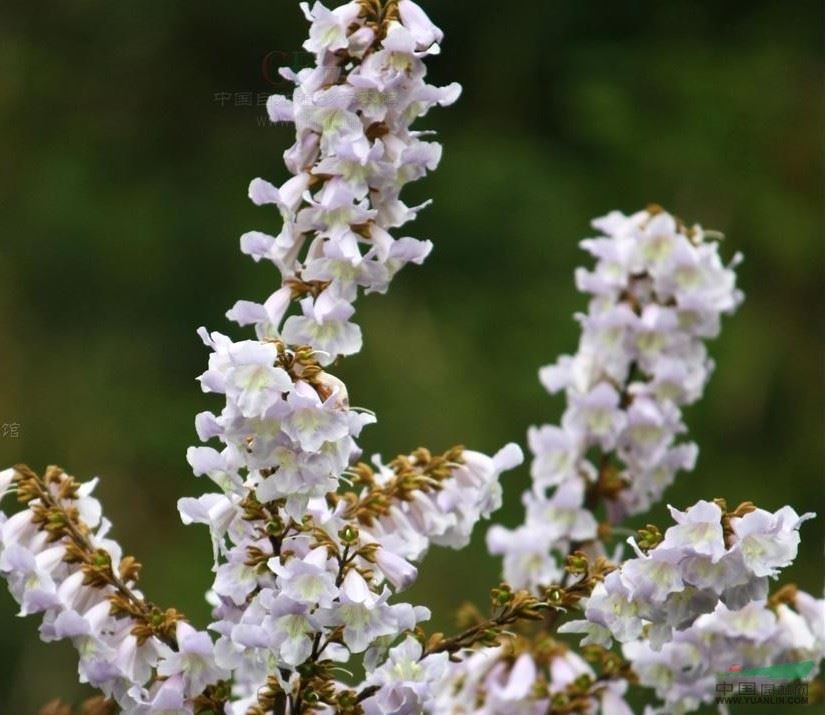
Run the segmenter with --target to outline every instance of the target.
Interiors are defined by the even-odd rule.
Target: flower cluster
[[[567,621],[557,628],[558,633],[584,633],[583,649],[611,648],[615,641],[622,643],[628,673],[610,681],[617,694],[637,678],[665,701],[662,712],[685,713],[714,698],[714,674],[726,660],[764,666],[804,653],[817,663],[822,659],[822,635],[813,635],[823,618],[823,603],[799,593],[808,624],[785,605],[766,607],[770,580],[797,557],[800,524],[814,515],[800,516],[788,506],[772,514],[746,502],[730,513],[722,500],[701,501],[685,512],[670,509],[676,523],[663,537],[655,526],[641,530],[639,541],[629,540],[637,556],[621,562],[622,548],[616,550],[617,569],[604,571],[586,594],[571,593],[590,556],[605,556],[604,540],[625,516],[644,512],[660,498],[678,471],[693,468],[698,447],[676,439],[684,430],[680,408],[699,399],[713,367],[703,342],[719,334],[721,315],[733,312],[742,300],[732,266],[721,263],[715,238],[698,227],[688,229],[658,207],[627,217],[615,212],[594,223],[604,235],[581,244],[598,261],[594,270],[577,270],[577,287],[592,296],[587,315],[578,316],[583,330],[578,352],[540,371],[540,380],[552,394],[564,389],[568,403],[560,425],[530,429],[533,489],[524,495],[525,523],[512,531],[497,525],[488,530],[488,550],[504,557],[504,577],[512,586],[555,595],[561,608],[581,607],[586,619]],[[509,673],[508,685],[521,673],[536,673],[542,653],[534,646],[510,667],[507,658],[495,657],[491,672]],[[529,712],[545,710],[542,687],[522,685],[517,700]],[[458,679],[473,681],[472,659],[456,666]],[[747,631],[755,618],[764,628],[758,635]],[[724,624],[742,622],[746,631],[738,632]],[[605,524],[598,522],[599,506],[603,505]],[[491,685],[480,686],[490,698]],[[625,712],[620,702],[610,707]]]
[[[633,715],[624,697],[628,686],[625,680],[597,674],[588,662],[559,642],[550,640],[529,652],[513,652],[502,647],[487,648],[476,651],[462,662],[454,665],[446,677],[436,684],[436,696],[434,705],[428,712],[434,715],[499,715],[503,713],[589,713],[600,712],[606,715]]]
[[[577,316],[583,329],[578,352],[540,370],[540,380],[551,394],[565,389],[567,404],[560,426],[531,427],[528,438],[534,457],[531,468],[533,489],[524,495],[526,514],[524,525],[512,532],[496,526],[489,534],[490,552],[504,556],[505,577],[516,587],[538,587],[556,582],[562,575],[552,551],[564,556],[573,544],[593,541],[598,537],[597,506],[604,502],[608,522],[619,522],[625,514],[645,512],[662,494],[679,470],[692,469],[698,452],[694,443],[676,443],[677,436],[685,431],[680,408],[699,399],[713,366],[703,342],[718,335],[721,315],[733,312],[741,300],[732,267],[723,266],[716,241],[699,227],[687,228],[667,212],[654,207],[627,217],[616,211],[593,223],[605,235],[581,242],[584,249],[597,259],[595,270],[578,269],[576,276],[577,288],[592,296],[587,315]]]
[[[209,627],[220,635],[214,650],[217,665],[233,672],[234,694],[244,704],[259,702],[260,684],[275,676],[263,700],[281,692],[299,702],[309,687],[317,696],[322,689],[300,678],[308,663],[319,668],[331,662],[342,663],[371,648],[368,661],[379,665],[388,644],[429,616],[429,610],[404,603],[389,604],[390,596],[410,586],[418,574],[411,560],[421,560],[430,544],[464,547],[475,523],[497,505],[498,474],[520,456],[512,445],[492,459],[457,447],[438,457],[421,450],[383,466],[380,479],[367,464],[359,463],[346,473],[354,482],[364,485],[361,490],[306,499],[301,514],[295,514],[289,497],[262,501],[253,480],[247,480],[247,493],[235,490],[180,500],[179,507],[184,523],[204,523],[210,528],[217,555],[216,575],[211,594],[216,621]],[[323,685],[330,690],[318,703],[340,699],[350,692],[327,679]],[[362,688],[373,688],[378,675],[372,673]],[[266,479],[278,479],[277,469]]]
[[[685,512],[670,508],[676,525],[669,528],[661,542],[644,553],[633,539],[628,540],[637,552],[637,558],[628,559],[597,586],[583,607],[587,621],[570,621],[561,627],[560,632],[588,632],[582,644],[593,643],[610,646],[612,638],[624,643],[640,638],[644,634],[655,651],[673,638],[673,631],[689,628],[700,615],[714,611],[719,605],[736,610],[756,601],[766,601],[769,577],[774,578],[796,558],[800,538],[798,530],[802,522],[815,515],[807,514],[800,518],[790,506],[771,513],[745,503],[729,514],[720,503],[700,501]]]
[[[541,370],[540,380],[551,393],[565,391],[566,409],[559,425],[530,429],[533,488],[524,495],[525,520],[517,529],[489,529],[488,550],[504,557],[505,582],[491,590],[491,614],[463,607],[457,635],[426,634],[421,626],[431,612],[397,597],[418,578],[418,566],[432,545],[463,549],[478,522],[502,506],[501,474],[522,462],[522,450],[511,443],[492,457],[458,446],[436,455],[423,447],[386,462],[377,456],[367,465],[356,441],[374,414],[350,407],[347,388],[327,367],[361,348],[361,329],[352,321],[359,292],[385,292],[398,269],[427,257],[431,243],[389,234],[418,214],[399,199],[402,188],[437,167],[442,147],[410,127],[433,106],[455,102],[461,88],[426,85],[424,59],[438,52],[442,34],[412,0],[353,0],[335,9],[300,4],[312,26],[304,47],[316,57],[311,69],[281,71],[296,87],[291,98],[275,96],[267,103],[271,119],[295,124],[296,142],[284,155],[291,178],[279,187],[257,178],[248,191],[254,204],[276,206],[284,225],[276,237],[252,231],[241,238],[242,252],[277,265],[282,285],[262,304],[240,300],[227,314],[236,324],[255,326],[256,340],[239,340],[201,328],[200,337],[211,351],[208,368],[199,378],[203,391],[223,396],[223,408],[195,417],[201,444],[186,453],[193,472],[214,482],[220,490],[177,503],[183,523],[207,525],[213,545],[212,624],[199,632],[176,609],[160,609],[136,589],[140,565],[112,540],[92,481],[82,485],[54,466],[41,477],[22,465],[0,473],[0,500],[15,493],[21,509],[0,515],[0,570],[23,615],[42,614],[42,640],[70,640],[79,652],[79,678],[104,694],[84,705],[84,713],[273,715],[542,715],[631,715],[625,692],[634,684],[651,688],[662,703],[647,715],[681,715],[713,701],[722,671],[804,661],[789,677],[810,680],[824,657],[824,602],[787,585],[769,596],[769,583],[797,557],[802,517],[789,506],[770,513],[746,501],[731,512],[723,500],[700,501],[684,512],[670,507],[675,524],[664,533],[650,524],[629,541],[635,555],[624,560],[621,544],[609,558],[605,545],[624,517],[648,510],[681,470],[693,469],[698,447],[683,441],[682,408],[699,399],[714,365],[704,347],[742,300],[732,263],[724,266],[713,234],[685,226],[657,206],[627,217],[616,211],[593,224],[604,235],[582,242],[597,266],[576,271],[577,288],[591,296],[578,351]],[[560,634],[584,634],[580,654],[556,638]],[[71,715],[71,709],[53,700],[42,715]]]
[[[220,452],[209,446],[191,447],[187,456],[196,476],[206,475],[225,491],[241,493],[252,487],[262,503],[287,497],[289,513],[299,519],[310,498],[322,496],[337,489],[340,476],[360,454],[354,439],[365,425],[374,422],[372,414],[350,410],[346,388],[343,383],[320,368],[310,348],[291,350],[278,341],[233,341],[221,334],[201,331],[204,342],[212,348],[208,370],[199,378],[204,391],[224,395],[227,401],[219,416],[206,411],[195,418],[198,435],[205,441],[217,438],[225,445]]]
[[[208,523],[224,554],[218,567],[212,593],[215,621],[210,627],[220,635],[215,648],[217,664],[234,672],[235,695],[243,701],[254,698],[267,678],[275,676],[279,690],[300,703],[308,689],[319,692],[300,677],[299,668],[347,661],[352,654],[362,653],[377,640],[395,636],[429,617],[429,611],[403,603],[392,605],[387,601],[394,592],[411,584],[417,571],[410,563],[361,535],[344,517],[341,508],[329,508],[322,499],[311,503],[303,521],[293,521],[284,508],[284,500],[262,504],[251,495],[239,503],[235,495],[208,495],[197,500],[182,500],[181,511],[186,521]]]
[[[364,487],[348,508],[366,532],[393,552],[413,561],[423,558],[431,544],[459,549],[468,545],[474,526],[483,518],[487,518],[502,505],[502,490],[498,476],[522,463],[522,451],[515,444],[509,444],[492,457],[457,448],[435,460],[427,450],[420,450],[409,456],[399,457],[387,466],[377,461],[375,471],[366,465],[358,465],[353,474],[354,481]]]
[[[721,693],[733,694],[739,671],[787,663],[787,679],[778,681],[782,684],[791,680],[809,681],[817,675],[824,648],[824,602],[805,593],[792,591],[787,602],[767,605],[755,601],[735,610],[720,602],[712,612],[698,617],[691,628],[680,632],[660,649],[655,649],[646,640],[637,640],[624,644],[622,651],[643,686],[653,689],[662,702],[660,707],[646,709],[646,715],[680,715],[696,710],[703,704],[712,704]],[[752,682],[760,678],[744,675],[739,679]]]
[[[522,452],[512,444],[492,458],[458,447],[436,457],[423,449],[373,468],[357,461],[362,453],[355,440],[374,415],[350,408],[346,386],[324,369],[337,357],[359,351],[359,330],[350,320],[358,290],[385,291],[391,277],[405,262],[423,260],[431,245],[406,238],[393,240],[387,232],[416,216],[398,200],[401,187],[436,166],[441,148],[408,128],[435,103],[447,104],[458,96],[458,86],[442,91],[424,84],[423,56],[436,52],[441,34],[413,2],[351,2],[331,12],[319,4],[303,9],[312,23],[306,48],[316,54],[316,67],[287,75],[298,85],[291,101],[275,96],[268,103],[272,119],[289,119],[297,125],[297,143],[285,156],[294,177],[279,189],[257,178],[249,192],[255,203],[275,203],[285,223],[278,238],[249,233],[242,238],[242,251],[274,262],[282,272],[282,287],[261,306],[242,301],[229,313],[239,324],[255,324],[258,339],[236,342],[221,333],[200,332],[212,355],[200,382],[205,392],[223,395],[226,403],[219,414],[204,412],[195,421],[202,441],[218,440],[222,447],[194,446],[187,455],[196,475],[207,475],[222,491],[178,503],[183,522],[207,524],[215,550],[215,578],[209,597],[214,607],[214,664],[232,674],[232,692],[212,701],[231,713],[267,712],[288,703],[290,712],[361,703],[374,711],[399,695],[388,674],[409,645],[387,654],[391,643],[429,617],[427,609],[389,600],[416,579],[418,562],[432,544],[458,548],[467,544],[474,525],[501,505],[500,473],[522,462]],[[336,682],[334,671],[362,653],[368,677],[358,693]],[[283,317],[295,297],[301,298],[302,316]]]
[[[500,473],[522,461],[521,451],[513,444],[492,458],[458,447],[436,457],[423,449],[373,468],[357,462],[361,452],[355,440],[374,415],[350,408],[346,386],[323,369],[337,358],[360,350],[361,332],[351,320],[358,291],[385,292],[394,274],[408,262],[421,263],[432,244],[389,234],[417,216],[400,198],[401,188],[437,167],[442,148],[410,125],[433,106],[453,103],[461,91],[458,85],[438,89],[425,83],[424,57],[437,53],[442,34],[412,0],[355,0],[331,11],[319,3],[301,6],[312,25],[305,48],[316,56],[314,68],[281,72],[297,86],[292,98],[273,96],[267,105],[272,120],[294,122],[297,142],[284,156],[293,177],[279,188],[257,178],[248,191],[254,203],[276,205],[284,224],[277,238],[250,232],[240,240],[243,253],[273,262],[281,271],[281,287],[261,305],[241,300],[227,315],[237,323],[256,326],[257,339],[237,341],[218,332],[199,331],[212,355],[200,381],[203,391],[224,396],[222,411],[197,415],[196,430],[203,443],[186,454],[196,476],[207,475],[221,491],[178,503],[183,522],[209,525],[215,558],[215,580],[208,596],[214,608],[213,636],[192,629],[175,610],[160,612],[133,589],[138,567],[106,535],[108,527],[90,490],[52,470],[43,481],[27,472],[17,488],[31,502],[28,509],[3,523],[1,567],[25,613],[45,612],[43,638],[73,638],[81,653],[81,679],[98,687],[126,713],[219,711],[227,713],[302,712],[330,707],[342,712],[389,712],[398,697],[421,704],[446,653],[414,655],[416,641],[409,639],[388,653],[394,641],[430,616],[428,610],[389,600],[416,579],[416,566],[431,544],[460,548],[468,543],[473,526],[501,505]],[[335,671],[355,654],[363,654],[367,679],[358,693],[336,682]],[[419,685],[399,685],[395,673],[428,674]],[[292,300],[300,300],[301,314],[287,317]],[[6,472],[4,490],[18,474]]]
[[[697,449],[692,443],[675,444],[676,436],[685,430],[679,409],[698,400],[714,366],[703,342],[719,335],[721,315],[732,313],[742,301],[733,268],[740,260],[739,254],[728,267],[720,259],[716,237],[697,226],[688,228],[658,206],[627,217],[616,211],[593,223],[605,235],[584,241],[581,246],[597,260],[594,270],[576,270],[577,288],[592,296],[587,315],[579,317],[583,332],[578,353],[540,371],[541,382],[552,393],[564,388],[569,403],[560,428],[533,429],[529,439],[536,458],[532,471],[539,489],[564,483],[574,472],[593,479],[599,470],[584,457],[589,448],[617,455],[620,487],[612,503],[611,518],[643,512],[659,499],[678,471],[693,468]]]
[[[351,321],[358,292],[385,292],[393,276],[407,263],[422,263],[433,244],[408,237],[394,239],[389,232],[413,220],[422,206],[409,207],[400,200],[401,188],[436,168],[443,152],[440,143],[424,140],[425,132],[411,130],[411,124],[436,105],[446,106],[458,99],[461,89],[457,83],[440,89],[426,83],[424,57],[438,53],[442,34],[412,0],[395,1],[353,0],[331,11],[317,2],[311,9],[305,2],[301,5],[311,25],[310,38],[303,46],[316,57],[315,66],[298,72],[282,69],[283,76],[297,85],[292,98],[275,95],[267,102],[271,121],[295,123],[297,141],[283,156],[292,177],[279,188],[259,178],[250,185],[249,196],[256,205],[276,205],[284,225],[276,237],[253,231],[241,237],[242,251],[257,260],[269,260],[280,270],[284,285],[262,304],[240,301],[227,315],[242,325],[254,324],[259,337],[278,337],[290,344],[312,346],[325,364],[361,350],[361,329]],[[300,299],[300,314],[284,319],[292,299]]]
[[[809,660],[807,670],[796,677],[813,678],[823,657],[824,602],[786,586],[769,599],[769,578],[777,578],[781,569],[791,564],[797,555],[800,524],[815,515],[798,516],[789,506],[770,514],[746,502],[729,514],[720,500],[713,502],[700,501],[685,512],[670,508],[676,524],[667,530],[663,538],[657,529],[649,526],[641,532],[641,540],[647,547],[644,551],[636,541],[628,539],[637,554],[607,576],[581,605],[587,620],[574,620],[561,625],[558,633],[587,633],[581,645],[611,647],[614,639],[623,644],[622,653],[642,686],[652,688],[663,702],[662,708],[646,712],[684,714],[714,700],[719,676],[733,664],[747,668]]]
[[[175,609],[161,610],[147,601],[135,586],[141,566],[132,557],[124,556],[119,545],[107,536],[111,526],[102,516],[101,504],[92,495],[97,480],[81,484],[54,466],[42,478],[22,466],[0,472],[0,499],[13,491],[25,508],[10,516],[0,512],[0,571],[8,582],[11,594],[20,605],[20,615],[42,614],[41,637],[45,642],[70,640],[79,652],[79,680],[98,688],[126,713],[138,714],[191,707],[207,686],[229,675],[212,663],[212,639],[204,632],[195,631]]]

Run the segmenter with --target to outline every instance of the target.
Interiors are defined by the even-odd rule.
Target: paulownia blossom
[[[399,199],[402,188],[438,167],[443,148],[425,132],[410,129],[412,123],[436,105],[448,106],[461,95],[458,83],[439,88],[426,83],[425,58],[439,53],[442,33],[411,0],[380,2],[364,0],[350,2],[331,11],[318,2],[311,8],[306,2],[300,4],[311,25],[311,35],[303,47],[316,56],[316,66],[298,71],[282,70],[283,77],[297,86],[292,97],[272,96],[267,105],[271,121],[293,123],[297,141],[283,156],[293,177],[279,188],[260,178],[251,182],[249,194],[254,204],[275,206],[283,224],[277,236],[254,232],[243,235],[240,248],[255,260],[272,262],[282,274],[282,287],[261,304],[241,300],[227,315],[242,325],[254,324],[259,338],[276,337],[294,345],[311,345],[320,364],[330,364],[338,355],[351,355],[361,350],[361,329],[351,320],[359,291],[385,293],[394,275],[407,263],[421,263],[432,249],[432,243],[404,236],[394,238],[390,233],[414,219],[423,206],[409,207]],[[284,318],[291,300],[300,299],[300,313]]]
[[[657,206],[627,217],[615,212],[593,223],[604,234],[581,244],[597,260],[594,270],[578,269],[577,286],[592,297],[587,315],[578,316],[583,331],[578,353],[540,371],[541,382],[552,393],[564,389],[568,402],[560,425],[530,428],[533,488],[524,495],[525,521],[515,530],[496,525],[487,532],[490,551],[503,556],[505,581],[543,596],[556,608],[540,628],[528,629],[506,645],[489,648],[454,666],[447,692],[441,689],[440,712],[498,713],[510,709],[529,711],[631,713],[622,696],[633,682],[653,688],[664,705],[650,712],[685,713],[715,700],[715,675],[733,662],[759,667],[801,658],[820,663],[823,657],[823,602],[790,587],[770,596],[770,582],[797,557],[800,525],[814,514],[799,515],[789,506],[770,514],[746,501],[730,513],[723,500],[701,501],[684,512],[670,508],[676,524],[663,534],[651,524],[629,541],[635,557],[622,559],[622,549],[605,548],[624,516],[644,512],[659,499],[678,471],[692,468],[698,451],[695,444],[676,442],[684,429],[679,408],[699,399],[713,366],[703,342],[719,333],[721,316],[734,310],[742,300],[733,270],[740,256],[726,267],[719,257],[717,237],[696,226],[689,229]],[[599,675],[554,635],[580,632],[582,652],[602,667]],[[451,693],[468,700],[467,682],[475,688],[473,708],[451,708]],[[585,617],[559,623],[571,609],[581,610]]]
[[[414,634],[429,611],[394,598],[417,578],[416,565],[432,544],[460,548],[468,544],[474,525],[501,505],[500,474],[523,461],[519,448],[511,444],[493,458],[457,447],[437,456],[422,448],[375,467],[359,462],[358,435],[375,417],[350,407],[346,386],[324,369],[339,357],[359,352],[362,334],[352,319],[358,292],[384,292],[397,271],[409,262],[421,263],[432,248],[431,243],[393,234],[423,207],[407,207],[400,198],[402,188],[438,166],[442,146],[410,125],[436,105],[448,106],[459,97],[459,85],[440,88],[426,84],[424,59],[438,52],[442,34],[413,1],[354,1],[330,11],[320,3],[300,5],[311,25],[305,48],[315,55],[315,67],[281,72],[297,86],[291,98],[275,96],[267,103],[271,119],[295,124],[296,143],[284,156],[293,177],[279,188],[259,178],[250,184],[250,198],[258,205],[274,206],[282,227],[276,237],[253,232],[241,237],[242,252],[279,268],[282,286],[261,304],[240,300],[228,314],[237,324],[255,326],[255,339],[235,340],[219,332],[199,331],[211,352],[208,369],[199,379],[204,391],[225,397],[221,412],[199,414],[195,426],[204,443],[186,454],[196,476],[208,476],[221,491],[179,503],[183,522],[208,525],[215,559],[215,580],[208,595],[215,618],[205,631],[193,628],[177,610],[154,607],[136,588],[139,565],[107,536],[110,527],[92,493],[94,481],[82,486],[56,467],[41,478],[23,466],[1,473],[2,494],[15,490],[25,509],[2,520],[0,566],[24,615],[42,613],[44,640],[72,639],[80,654],[80,679],[100,689],[107,700],[93,706],[131,712],[301,713],[327,706],[346,712],[374,709],[386,700],[394,656],[387,650],[403,634]],[[358,691],[336,682],[333,676],[358,655],[370,676]],[[447,653],[421,654],[416,667],[434,673]]]
[[[606,526],[621,521],[626,515],[647,512],[681,471],[693,469],[698,450],[694,443],[678,440],[685,431],[680,408],[699,399],[714,366],[704,344],[719,333],[721,316],[733,312],[742,300],[734,271],[739,255],[727,267],[719,257],[718,240],[698,226],[688,228],[660,208],[654,207],[627,217],[616,211],[593,222],[602,235],[582,242],[582,247],[597,260],[594,269],[579,268],[575,274],[578,288],[590,296],[588,313],[576,316],[583,329],[578,352],[540,370],[540,381],[552,393],[564,390],[567,404],[560,424],[530,428],[527,440],[534,455],[531,469],[533,488],[523,496],[526,513],[524,525],[511,532],[496,526],[487,535],[491,552],[504,556],[505,578],[514,586],[529,588],[545,586],[561,578],[560,563],[573,544],[596,541],[599,528],[595,506],[603,506]]]
[[[281,280],[271,296],[237,302],[227,317],[255,331],[241,340],[201,328],[199,334],[210,351],[208,368],[199,378],[203,392],[223,396],[219,411],[199,413],[194,424],[201,443],[186,454],[194,473],[213,481],[218,490],[177,504],[184,523],[208,526],[214,561],[211,623],[196,628],[178,610],[156,606],[137,587],[140,565],[113,541],[92,481],[81,484],[55,466],[41,476],[22,465],[0,472],[0,501],[16,497],[20,509],[0,513],[0,570],[23,615],[41,615],[40,636],[45,641],[69,640],[79,652],[79,679],[102,692],[81,709],[86,715],[220,713],[227,715],[505,715],[628,715],[627,693],[640,684],[662,702],[652,713],[686,713],[714,699],[715,674],[734,661],[751,668],[803,658],[819,664],[823,653],[823,602],[790,586],[771,592],[770,584],[797,556],[803,517],[788,506],[772,513],[745,502],[732,511],[721,498],[670,511],[675,523],[663,533],[651,524],[630,541],[631,557],[606,546],[626,516],[646,512],[679,473],[693,468],[698,447],[683,440],[682,408],[700,398],[713,366],[704,346],[741,302],[732,263],[721,262],[715,237],[654,207],[628,217],[615,212],[595,223],[602,236],[582,243],[597,265],[577,272],[577,286],[591,296],[579,350],[540,372],[549,392],[565,391],[567,406],[560,425],[530,429],[533,487],[525,496],[525,523],[512,531],[497,525],[488,532],[489,550],[504,557],[504,582],[491,590],[491,614],[465,606],[456,635],[425,634],[428,608],[400,600],[431,546],[466,548],[477,523],[501,507],[500,474],[521,464],[522,450],[511,443],[491,457],[456,446],[438,454],[422,447],[390,460],[361,461],[360,432],[375,420],[373,413],[351,407],[347,387],[329,372],[340,358],[359,352],[363,340],[353,307],[360,293],[384,292],[403,265],[423,262],[433,245],[399,233],[424,206],[407,207],[401,189],[438,167],[442,147],[413,123],[434,107],[455,102],[460,86],[436,87],[425,82],[427,56],[439,53],[442,33],[412,0],[353,0],[335,8],[300,3],[311,29],[304,47],[316,59],[309,69],[281,71],[296,86],[291,96],[269,98],[269,117],[295,126],[295,143],[283,155],[291,177],[279,187],[258,178],[248,188],[252,202],[273,210],[274,235],[251,231],[240,239],[243,253],[276,266]],[[43,715],[71,715],[71,708],[53,701]],[[580,650],[558,634],[580,634]]]

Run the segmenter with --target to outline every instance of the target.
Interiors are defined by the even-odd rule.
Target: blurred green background
[[[362,438],[366,452],[390,456],[422,444],[440,450],[458,442],[489,452],[512,439],[523,443],[527,425],[558,420],[562,402],[543,394],[536,369],[575,348],[578,330],[571,316],[586,303],[573,289],[572,270],[585,260],[576,243],[590,233],[589,220],[616,207],[631,212],[653,201],[727,235],[723,251],[747,255],[739,275],[748,300],[711,349],[719,364],[704,401],[686,415],[701,450],[699,466],[667,494],[676,506],[715,496],[823,512],[823,236],[822,3],[654,1],[506,3],[432,0],[423,4],[447,32],[442,55],[430,63],[435,82],[461,81],[466,93],[455,108],[435,111],[422,125],[439,130],[446,154],[439,172],[408,190],[409,201],[436,198],[411,231],[436,243],[426,267],[406,269],[388,294],[359,301],[365,351],[337,367],[355,404],[376,409],[380,421]],[[295,2],[115,2],[54,0],[49,6],[13,0],[0,8],[0,151],[6,168],[0,175],[0,422],[18,426],[18,437],[0,437],[0,463],[59,464],[80,477],[102,475],[100,493],[121,542],[145,563],[145,592],[206,624],[210,547],[205,529],[180,525],[174,502],[209,488],[191,476],[184,458],[196,412],[218,406],[194,383],[208,356],[194,329],[232,330],[222,314],[237,298],[262,299],[278,284],[277,273],[238,254],[238,236],[249,229],[278,231],[274,215],[247,202],[246,185],[255,176],[284,179],[281,154],[291,141],[288,127],[265,127],[260,107],[243,106],[273,91],[261,64],[300,48],[306,27]],[[18,620],[5,588],[0,597],[0,713],[26,715],[54,696],[79,697],[71,646],[39,644],[34,619]],[[434,609],[434,629],[450,628],[453,610],[467,597],[483,604],[499,565],[484,553],[481,528],[469,553],[434,551],[411,597]],[[823,519],[805,525],[801,556],[787,577],[819,594],[823,586]],[[503,521],[516,524],[528,469],[508,474]],[[663,507],[648,519],[665,523]]]

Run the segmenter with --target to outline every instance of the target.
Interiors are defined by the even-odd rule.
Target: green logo
[[[743,669],[739,666],[732,666],[727,673],[718,673],[719,678],[741,677],[745,676],[765,678],[769,679],[788,680],[804,679],[810,675],[816,666],[814,661],[808,660],[800,662],[781,664],[766,667],[758,668]]]

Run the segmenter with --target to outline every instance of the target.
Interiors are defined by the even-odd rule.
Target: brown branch
[[[472,625],[455,635],[446,638],[442,633],[433,634],[428,640],[422,654],[422,658],[435,653],[446,652],[452,654],[478,644],[495,645],[501,635],[504,628],[520,621],[540,621],[543,617],[543,610],[552,607],[549,603],[534,596],[527,591],[514,591],[505,583],[491,590],[491,598],[493,613],[490,617]]]

